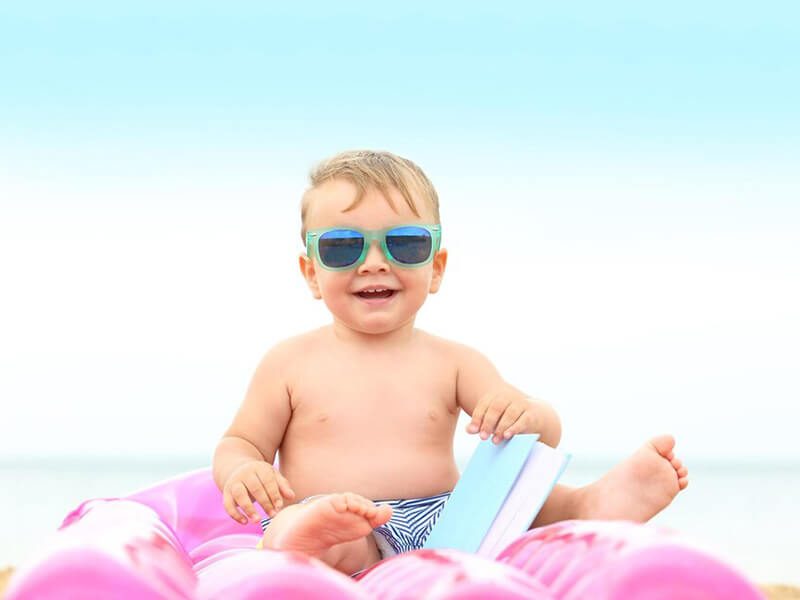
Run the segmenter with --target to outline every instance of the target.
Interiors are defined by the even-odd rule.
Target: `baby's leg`
[[[366,568],[381,559],[371,532],[375,528],[387,522],[391,516],[391,507],[374,505],[371,500],[355,494],[344,493],[323,496],[308,503],[287,506],[272,519],[264,535],[262,547],[283,550],[294,550],[319,558],[327,564],[347,574],[351,574]]]
[[[666,507],[680,491],[688,486],[688,471],[674,455],[675,439],[668,435],[662,435],[652,439],[624,461],[616,466],[596,482],[580,488],[557,485],[538,514],[531,527],[537,527],[559,521],[571,519],[603,519],[614,520],[621,519],[645,522]]]

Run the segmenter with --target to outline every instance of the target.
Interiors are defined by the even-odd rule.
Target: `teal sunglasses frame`
[[[328,271],[343,271],[356,268],[364,262],[368,252],[374,241],[379,241],[384,256],[392,263],[403,268],[418,268],[430,263],[436,253],[440,249],[441,239],[441,224],[426,224],[412,223],[408,224],[396,225],[380,230],[366,230],[355,227],[344,226],[307,230],[306,235],[306,254],[310,257],[314,256],[318,264]],[[354,231],[361,234],[364,238],[364,246],[360,255],[356,261],[349,265],[342,267],[330,267],[323,262],[319,254],[318,239],[326,233],[337,230]],[[394,230],[405,227],[416,227],[426,230],[430,233],[432,242],[429,256],[422,262],[410,264],[397,261],[391,254],[386,243],[386,234]]]

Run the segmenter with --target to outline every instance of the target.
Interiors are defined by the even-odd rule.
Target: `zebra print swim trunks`
[[[373,533],[379,550],[384,558],[397,554],[421,548],[431,531],[451,493],[445,492],[434,496],[420,498],[382,501],[377,501],[376,504],[385,504],[390,506],[393,511],[391,519],[386,523],[374,529]]]
[[[431,531],[442,509],[450,496],[450,491],[432,496],[420,498],[376,501],[376,504],[387,505],[392,508],[392,517],[388,522],[374,529],[373,534],[378,548],[383,558],[421,548]],[[262,530],[266,530],[271,518],[266,518],[261,521]],[[306,503],[321,496],[313,496],[300,501]]]

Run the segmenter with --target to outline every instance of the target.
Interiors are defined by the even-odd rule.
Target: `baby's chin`
[[[364,335],[377,336],[384,336],[411,330],[413,329],[414,322],[413,318],[405,322],[399,322],[395,319],[385,318],[381,315],[374,315],[374,318],[362,320],[356,323],[350,323],[344,322],[342,324],[355,333]]]

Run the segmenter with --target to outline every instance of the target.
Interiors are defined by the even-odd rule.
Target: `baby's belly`
[[[349,444],[334,451],[327,445],[304,444],[302,448],[295,448],[287,444],[283,449],[280,459],[280,470],[289,481],[297,495],[297,500],[313,495],[336,492],[354,492],[375,500],[425,497],[452,490],[459,476],[451,448],[440,446],[415,447],[408,444],[401,448],[378,440],[364,441],[359,444]]]

